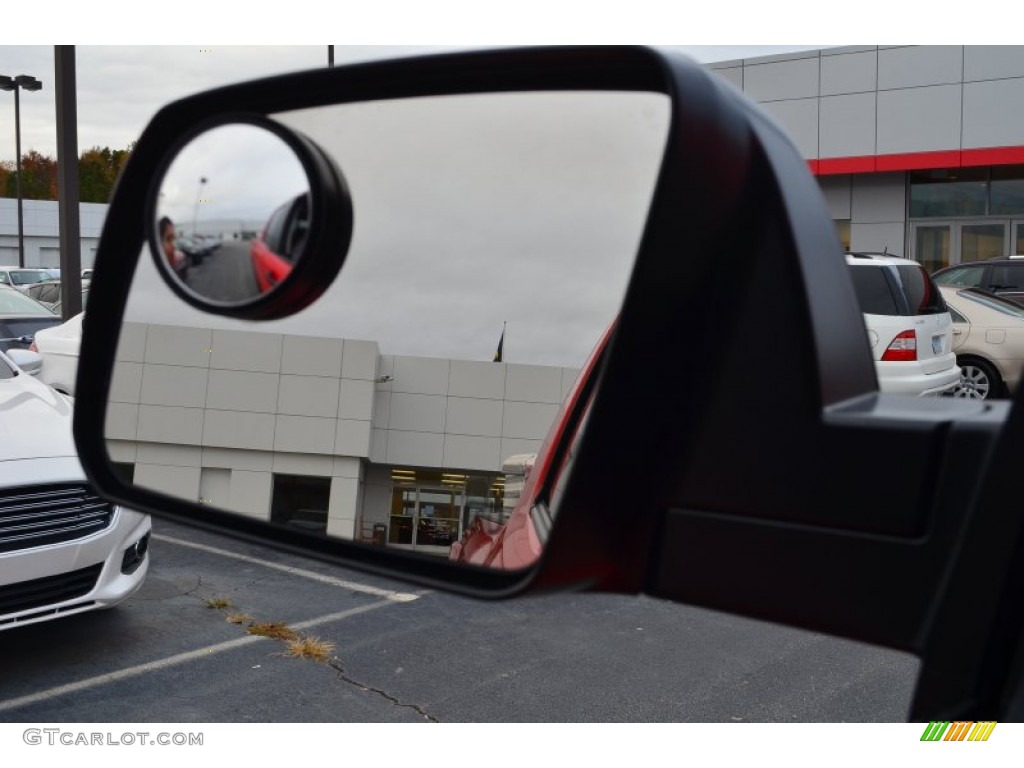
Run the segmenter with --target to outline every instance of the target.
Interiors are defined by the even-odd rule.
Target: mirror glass
[[[530,517],[530,469],[587,359],[618,313],[641,237],[667,137],[670,103],[661,94],[564,92],[465,95],[334,106],[273,115],[274,120],[303,132],[333,158],[348,180],[354,212],[353,242],[336,281],[317,302],[289,318],[255,323],[197,311],[168,290],[149,259],[140,260],[127,307],[107,413],[106,438],[111,458],[132,483],[193,502],[323,535],[444,558],[462,550],[495,567],[521,567],[537,555],[543,537]],[[261,148],[227,140],[215,142],[232,156],[237,176],[266,194],[262,223],[247,217],[237,239],[227,230],[221,250],[237,244],[242,254],[264,226],[270,231],[280,205],[301,195],[303,179],[293,170],[270,171]],[[168,174],[167,195],[186,224],[195,220],[196,201],[214,197],[222,180],[198,160],[222,157],[197,143],[182,155],[197,159]],[[515,558],[480,548],[516,547]],[[481,531],[470,547],[457,546]]]
[[[288,274],[295,260],[301,256],[309,223],[309,181],[300,160],[286,142],[266,128],[245,124],[228,124],[206,131],[189,142],[174,158],[159,186],[154,226],[155,257],[168,267],[166,274],[203,298],[229,303],[245,302],[270,290]]]

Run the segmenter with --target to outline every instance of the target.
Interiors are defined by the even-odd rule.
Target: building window
[[[992,167],[991,184],[991,214],[996,215],[1024,215],[1024,166],[1017,165],[1015,166]]]
[[[910,172],[910,207],[909,214],[911,218],[982,216],[989,215],[1024,215],[1024,165],[1004,166],[917,171]]]
[[[504,520],[503,512],[504,476],[492,473],[466,473],[455,471],[433,471],[393,468],[391,472],[392,490],[387,540],[390,545],[415,548],[438,554],[446,554],[452,543],[460,539],[465,529],[477,515],[499,522]]]
[[[111,462],[111,467],[115,475],[122,481],[129,484],[134,484],[134,463]]]
[[[331,478],[274,474],[273,479],[271,522],[290,525],[311,532],[326,533],[330,492]]]
[[[843,252],[849,252],[851,244],[851,220],[835,220],[835,224],[837,228],[837,232]]]
[[[988,168],[958,168],[957,169],[914,171],[910,172],[910,218],[969,216],[979,216],[987,214],[988,180]]]

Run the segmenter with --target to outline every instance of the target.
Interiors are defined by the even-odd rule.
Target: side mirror
[[[10,349],[5,354],[25,373],[34,376],[38,376],[42,369],[43,359],[38,353],[22,349]]]
[[[103,492],[126,504],[180,521],[318,556],[331,561],[483,596],[504,596],[532,587],[640,588],[664,500],[703,429],[705,413],[725,395],[712,375],[746,353],[770,371],[765,316],[790,347],[790,388],[779,411],[819,421],[822,408],[874,393],[875,381],[861,320],[824,202],[797,151],[754,105],[693,62],[643,48],[567,48],[446,55],[302,73],[226,88],[171,104],[157,114],[137,144],[106,218],[90,305],[109,309],[86,322],[77,387],[79,400],[98,407],[75,410],[75,432],[85,468]],[[514,502],[504,459],[529,452],[538,455]],[[465,545],[477,519],[497,521],[487,553]],[[174,254],[213,235],[223,247],[188,261]],[[122,481],[112,462],[135,464],[133,485]],[[747,406],[766,407],[779,394],[765,387]]]

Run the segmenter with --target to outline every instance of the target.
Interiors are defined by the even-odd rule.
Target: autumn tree
[[[108,147],[94,147],[83,152],[79,160],[79,192],[81,202],[109,203],[117,179],[131,152],[131,146],[124,150],[112,150]]]
[[[83,152],[78,161],[79,185],[79,202],[109,203],[115,183],[130,155],[135,144],[131,144],[125,149],[113,150],[108,147],[94,147]],[[42,200],[56,200],[58,191],[57,180],[57,162],[53,157],[31,150],[22,156],[21,193],[23,199]],[[12,198],[17,196],[15,164],[10,161],[0,162],[0,196]]]
[[[21,195],[23,199],[32,200],[55,200],[57,195],[57,169],[56,160],[35,150],[31,150],[22,156],[21,169]],[[13,164],[8,164],[5,182],[4,197],[17,197],[17,175],[14,171]]]

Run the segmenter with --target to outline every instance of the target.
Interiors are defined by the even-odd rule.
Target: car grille
[[[0,490],[0,553],[56,544],[84,538],[109,527],[113,519],[114,505],[100,498],[85,484],[70,485],[30,486]]]
[[[71,600],[87,594],[92,591],[102,570],[103,564],[99,563],[92,566],[71,572],[7,585],[0,586],[0,615],[20,612]]]

